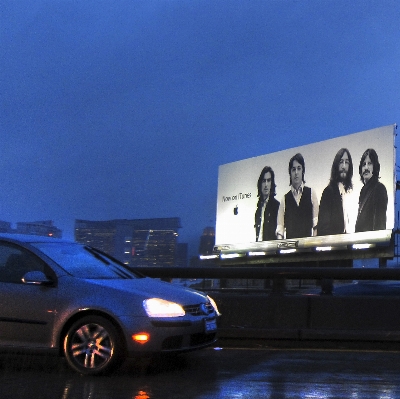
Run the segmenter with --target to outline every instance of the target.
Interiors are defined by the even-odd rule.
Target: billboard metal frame
[[[223,265],[233,265],[248,264],[253,265],[266,264],[270,265],[291,262],[311,262],[373,258],[394,258],[394,234],[395,194],[398,184],[395,177],[395,124],[379,128],[353,134],[257,157],[220,166],[218,186],[216,234],[216,243],[212,257]],[[326,176],[332,162],[331,154],[349,142],[350,151],[358,157],[353,159],[354,169],[354,179],[357,179],[361,149],[376,147],[385,166],[381,171],[380,175],[388,192],[387,217],[386,229],[362,232],[353,232],[340,234],[262,241],[251,240],[250,220],[246,222],[238,217],[238,203],[241,199],[240,208],[246,213],[247,221],[254,212],[254,205],[257,194],[256,190],[251,191],[249,180],[255,181],[262,165],[276,164],[280,169],[280,181],[284,180],[283,168],[287,172],[288,155],[303,151],[312,159],[310,154],[327,149],[331,152],[326,160],[314,159],[306,169],[306,176],[310,175],[311,186],[318,184],[318,195],[322,191],[321,187],[325,186],[330,174]],[[248,194],[236,196],[236,201],[232,201],[226,193],[230,191]],[[356,181],[355,197],[361,191],[362,182]],[[308,171],[315,169],[323,162],[322,172],[314,170],[313,174]],[[353,200],[353,213],[357,213],[357,205]],[[288,191],[285,186],[281,191]]]

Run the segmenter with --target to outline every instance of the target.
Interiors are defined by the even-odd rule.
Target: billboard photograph
[[[222,165],[219,167],[215,251],[224,254],[245,252],[268,255],[288,251],[315,249],[326,250],[387,244],[391,239],[395,218],[395,124],[373,129]]]

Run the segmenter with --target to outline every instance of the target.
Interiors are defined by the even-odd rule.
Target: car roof
[[[47,242],[56,243],[71,243],[75,241],[46,236],[32,235],[18,234],[4,233],[0,233],[0,240],[4,240],[16,243],[43,243]]]

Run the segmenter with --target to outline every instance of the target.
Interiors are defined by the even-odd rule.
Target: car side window
[[[44,263],[34,255],[22,248],[4,243],[0,243],[0,282],[17,283],[22,283],[22,277],[29,271],[44,271]]]

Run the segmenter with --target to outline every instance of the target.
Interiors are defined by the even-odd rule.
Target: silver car
[[[95,249],[78,243],[46,237],[0,234],[0,349],[16,351],[49,351],[65,357],[70,367],[80,373],[93,375],[107,373],[115,369],[128,357],[161,353],[171,353],[197,349],[210,345],[216,341],[218,310],[214,301],[208,296],[200,292],[141,276],[131,271],[118,261]]]

